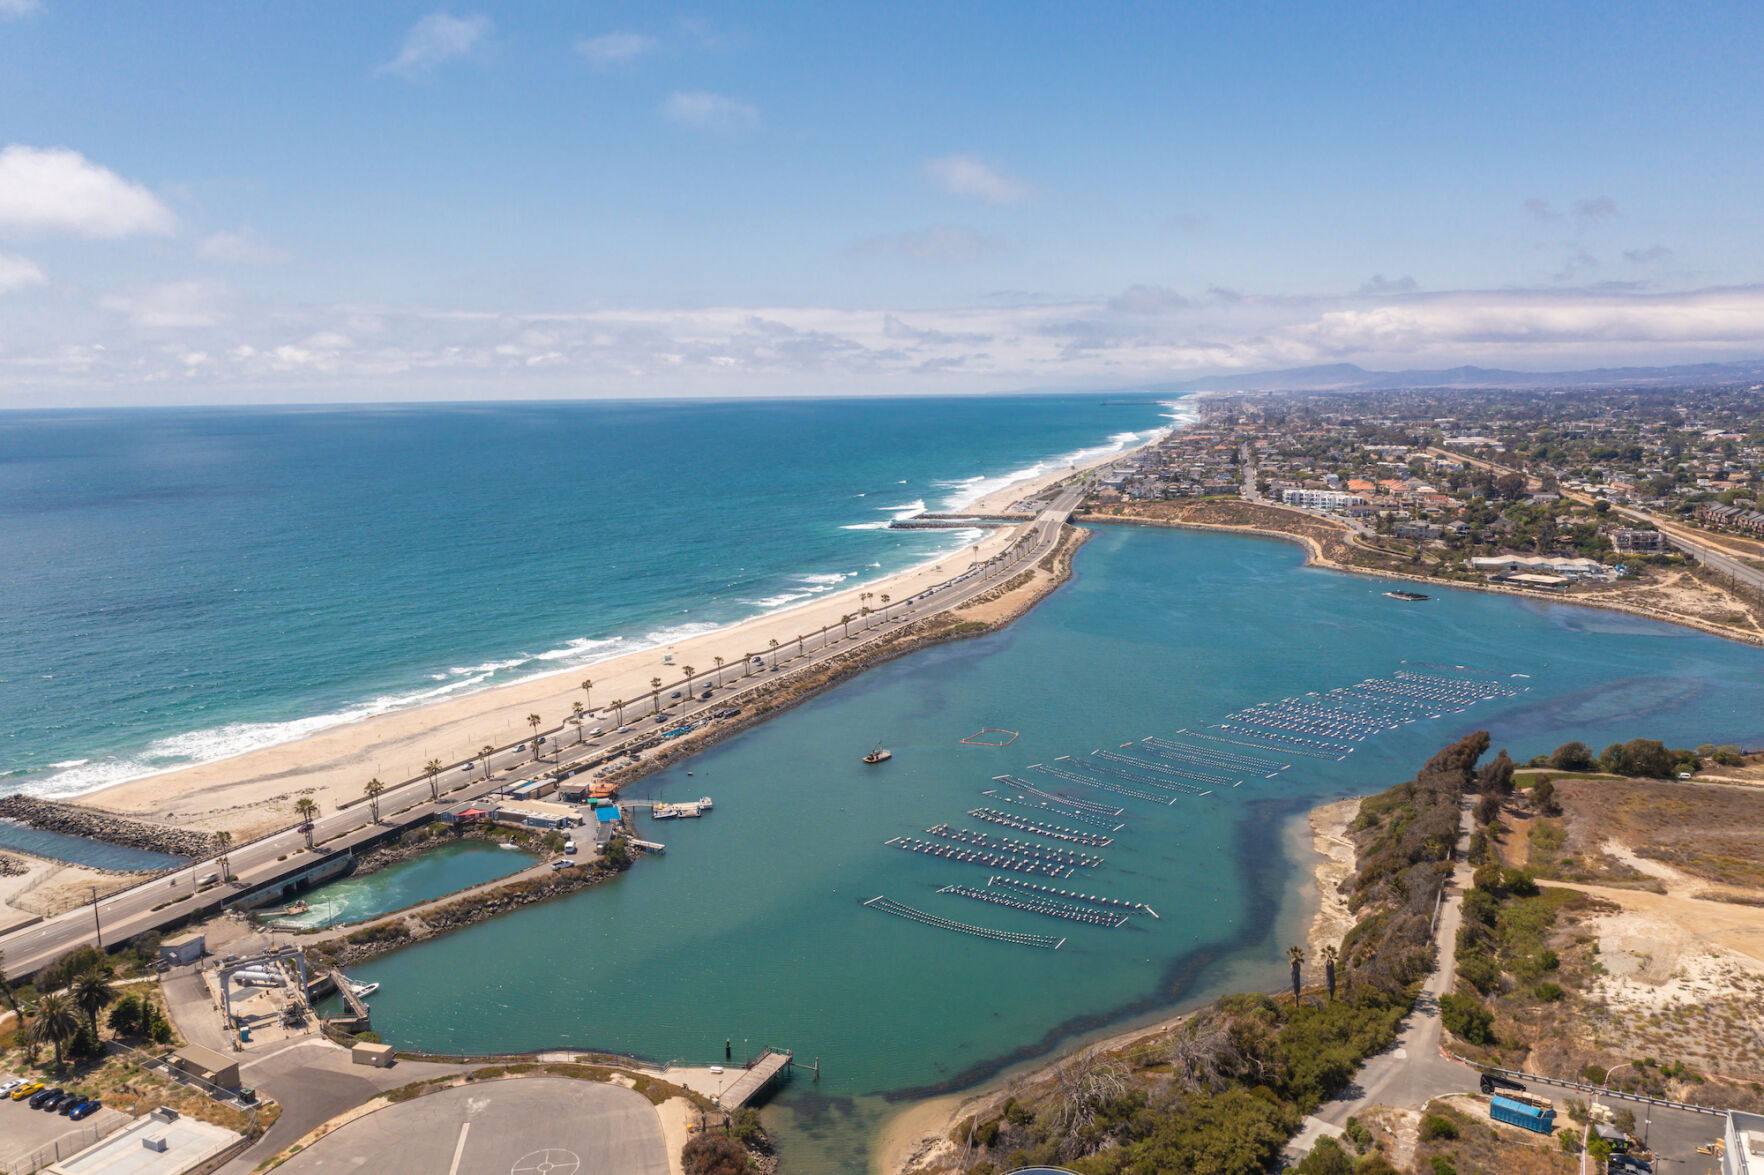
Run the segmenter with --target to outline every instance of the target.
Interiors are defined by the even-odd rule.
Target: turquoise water
[[[310,908],[305,914],[273,918],[277,925],[317,928],[367,919],[515,873],[531,865],[536,858],[527,852],[506,850],[482,841],[465,840],[437,847],[420,855],[362,876],[351,876],[319,887],[302,896]]]
[[[146,850],[136,849],[29,827],[6,820],[0,820],[0,849],[14,849],[40,857],[119,872],[149,872],[172,868],[185,862],[185,858]]]
[[[1079,556],[1076,579],[1004,632],[902,658],[645,782],[647,795],[716,799],[711,816],[644,826],[669,849],[617,882],[388,956],[360,968],[357,977],[385,982],[375,1001],[376,1028],[396,1043],[440,1051],[491,1051],[567,1045],[704,1061],[769,1044],[822,1060],[820,1083],[799,1082],[769,1110],[792,1171],[864,1171],[872,1129],[899,1100],[962,1087],[1085,1033],[1172,1007],[1230,984],[1280,985],[1293,925],[1288,820],[1325,798],[1374,790],[1407,778],[1434,749],[1479,726],[1521,759],[1575,737],[1596,747],[1640,734],[1676,744],[1764,740],[1764,651],[1612,613],[1449,591],[1422,605],[1383,598],[1388,583],[1302,568],[1302,552],[1287,544],[1205,534],[1104,527]],[[898,852],[882,842],[944,821],[984,829],[965,815],[994,775],[1065,755],[1202,726],[1239,707],[1393,674],[1407,662],[1464,665],[1529,683],[1529,692],[1378,736],[1342,762],[1300,758],[1277,777],[1166,806],[1123,800],[1129,824],[1082,889],[1148,903],[1163,916],[1112,929],[1077,926],[935,893],[950,881],[984,885],[989,870]],[[984,941],[889,917],[859,904],[879,894],[963,922],[1067,938],[1057,952]],[[958,741],[987,726],[1021,732],[1008,748],[971,747]],[[884,768],[866,768],[858,759],[880,737],[895,753]]]
[[[0,790],[59,795],[286,741],[336,724],[672,641],[861,582],[970,544],[972,532],[888,531],[892,517],[966,502],[1022,472],[1061,467],[1081,451],[1112,451],[1169,423],[1172,410],[1150,398],[1036,397],[764,402],[522,404],[0,413]]]

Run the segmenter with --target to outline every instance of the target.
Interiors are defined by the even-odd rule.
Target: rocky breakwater
[[[201,857],[212,851],[212,838],[199,832],[137,821],[70,804],[59,803],[22,795],[0,796],[0,816],[38,829],[130,848],[192,858]]]

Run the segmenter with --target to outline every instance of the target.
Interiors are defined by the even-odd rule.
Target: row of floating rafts
[[[1000,887],[1032,892],[1050,897],[1067,899],[1120,910],[1144,912],[1155,919],[1160,918],[1155,910],[1142,903],[1057,889],[1048,886],[1006,877],[995,876],[988,879],[988,887]]]
[[[986,939],[1045,949],[1057,949],[1065,943],[1065,938],[1056,939],[1051,936],[1005,931],[958,922],[904,905],[881,894],[861,904],[867,907],[933,927]]]
[[[994,782],[1004,783],[1015,790],[1070,809],[1073,813],[1084,812],[1103,817],[1117,817],[1125,813],[1125,809],[1092,801],[1063,796],[1041,790],[1014,776],[1006,774],[994,777]],[[994,794],[989,791],[982,794]]]
[[[1285,755],[1327,759],[1339,759],[1344,756],[1333,754],[1326,754],[1302,748],[1284,745],[1276,746],[1269,746],[1264,743],[1245,742],[1241,739],[1220,735],[1213,735],[1198,731],[1183,731],[1189,737],[1243,747],[1254,750],[1272,751]],[[1209,729],[1218,730],[1230,729],[1222,725],[1217,725]]]
[[[1070,819],[1112,832],[1119,832],[1127,826],[1109,815],[1076,808],[1061,797],[1053,797],[1015,781],[1022,791],[1037,798],[1027,798],[1023,795],[1007,795],[997,789],[984,789],[981,794],[997,802],[1058,815],[1063,819]],[[1001,781],[1010,780],[1012,776],[997,777]],[[1115,808],[1114,815],[1120,815],[1124,810]]]
[[[1155,777],[1148,773],[1130,769],[1110,762],[1098,762],[1095,758],[1082,760],[1062,756],[1062,760],[1087,771],[1103,774],[1129,782],[1176,793],[1196,796],[1210,794],[1210,790],[1198,787],[1190,783]],[[1100,756],[1103,752],[1093,752],[1093,756]],[[1223,787],[1223,781],[1209,780],[1218,783]]]
[[[1257,756],[1199,747],[1155,736],[1149,736],[1141,741],[1141,750],[1157,757],[1180,762],[1191,762],[1240,771],[1273,773],[1291,766]]]
[[[1113,843],[1113,838],[1102,834],[1090,833],[1017,817],[985,807],[970,810],[967,814],[971,817],[1042,837],[1095,847],[1106,847]]]
[[[1103,780],[1085,777],[1070,771],[1045,764],[1033,764],[1028,769],[1068,782],[1090,787],[1144,801],[1165,804],[1174,804],[1177,796],[1157,794]]]
[[[992,868],[1059,878],[1071,876],[1076,869],[1052,863],[1040,858],[1008,857],[999,854],[922,841],[915,837],[897,837],[883,843],[903,850],[963,863],[979,864]]]
[[[1108,928],[1116,928],[1128,922],[1129,916],[1123,913],[1064,905],[1047,899],[1018,897],[988,889],[957,885],[941,887],[937,892],[999,905],[1025,912]]]
[[[1097,749],[1092,752],[1092,756],[1140,773],[1149,778],[1173,778],[1200,784],[1222,785],[1230,780],[1230,776],[1201,772],[1185,768],[1173,767],[1166,763],[1154,763],[1113,752]]]
[[[966,829],[953,829],[946,823],[933,826],[925,831],[927,835],[963,843],[979,849],[1010,854],[1014,857],[1026,857],[1043,860],[1057,864],[1083,868],[1093,868],[1103,863],[1103,858],[1059,848],[1006,839],[996,840],[987,834]]]

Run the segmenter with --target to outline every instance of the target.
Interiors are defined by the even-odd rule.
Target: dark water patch
[[[186,858],[144,850],[33,828],[0,818],[0,849],[12,849],[38,857],[115,872],[156,872],[186,863]]]

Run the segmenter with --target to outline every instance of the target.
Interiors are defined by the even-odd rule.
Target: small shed
[[[353,1064],[384,1068],[390,1068],[396,1059],[393,1047],[384,1043],[358,1042],[353,1044],[350,1051]]]
[[[161,941],[158,952],[158,958],[173,965],[186,965],[198,961],[205,952],[205,935],[198,933],[171,940]]]
[[[200,1079],[210,1085],[229,1090],[236,1090],[241,1087],[238,1063],[230,1057],[199,1045],[187,1045],[174,1053],[171,1059],[174,1066],[184,1072]]]
[[[604,845],[620,830],[621,812],[617,805],[605,805],[595,809],[595,822],[596,844]]]

